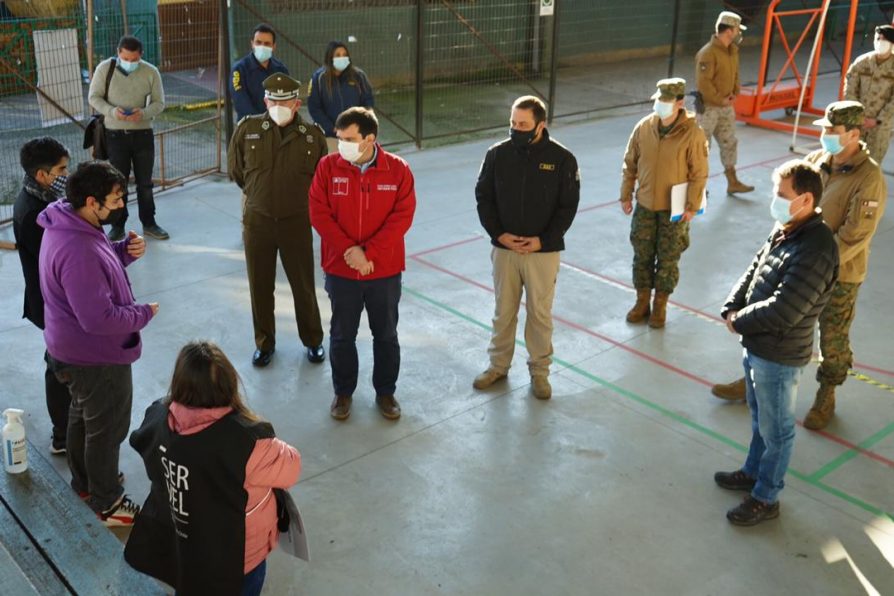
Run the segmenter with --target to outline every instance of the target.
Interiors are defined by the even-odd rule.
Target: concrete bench
[[[29,442],[28,449],[29,468],[25,473],[13,475],[0,470],[0,584],[4,594],[26,595],[37,594],[45,595],[68,594],[99,595],[103,594],[137,596],[166,594],[162,584],[133,570],[123,559],[123,545],[101,522],[36,449]]]

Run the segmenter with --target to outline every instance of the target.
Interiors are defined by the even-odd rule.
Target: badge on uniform
[[[244,140],[259,140],[262,136],[258,133],[249,133],[244,136]]]
[[[270,125],[270,122],[266,120],[262,122],[261,127],[265,131],[269,129]]]
[[[307,130],[305,126],[304,125],[300,125],[299,127],[299,131],[303,134],[307,132]]]
[[[554,171],[555,169],[555,164],[544,163],[540,163],[539,165],[539,169],[543,171]]]
[[[311,144],[314,142],[314,138],[313,135],[307,135],[306,138],[307,142]]]

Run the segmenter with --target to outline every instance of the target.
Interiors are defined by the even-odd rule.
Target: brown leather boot
[[[662,328],[665,326],[666,316],[666,308],[669,297],[669,293],[660,292],[656,291],[652,304],[648,325],[652,328]]]
[[[754,191],[754,186],[746,185],[737,178],[735,167],[725,169],[725,174],[728,182],[727,193],[729,195],[737,193],[745,193]]]
[[[727,384],[716,384],[712,386],[711,393],[717,397],[726,400],[733,401],[746,400],[745,389],[745,379],[744,377]]]
[[[641,323],[646,321],[650,313],[650,309],[651,289],[636,289],[637,295],[636,302],[632,309],[627,313],[626,318],[627,322],[634,323]]]
[[[826,427],[834,415],[835,403],[835,386],[821,383],[816,395],[814,403],[804,420],[804,427],[813,430],[820,430]]]

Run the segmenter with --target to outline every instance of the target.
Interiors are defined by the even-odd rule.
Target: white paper
[[[279,546],[286,553],[295,557],[310,562],[308,543],[302,518],[295,502],[288,491],[283,490],[281,493],[284,497],[285,506],[290,519],[288,532],[281,532],[279,536]]]
[[[685,210],[689,183],[685,182],[673,186],[671,190],[671,212],[670,217],[671,221],[680,221]],[[702,194],[701,204],[699,209],[696,213],[696,216],[704,213],[706,206],[707,192],[705,187]]]

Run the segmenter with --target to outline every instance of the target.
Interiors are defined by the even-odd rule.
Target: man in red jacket
[[[366,309],[373,338],[373,384],[376,391],[376,403],[386,419],[397,420],[400,416],[400,407],[394,396],[400,363],[400,350],[397,333],[398,307],[401,291],[401,273],[405,268],[404,237],[411,225],[415,209],[414,179],[407,163],[376,144],[378,120],[368,108],[356,107],[345,111],[336,119],[335,127],[338,143],[338,153],[331,153],[319,162],[309,194],[310,221],[321,237],[321,263],[326,276],[325,287],[331,302],[330,359],[335,396],[330,409],[331,416],[337,420],[346,420],[350,414],[353,393],[357,386],[358,368],[356,338],[362,311]]]

